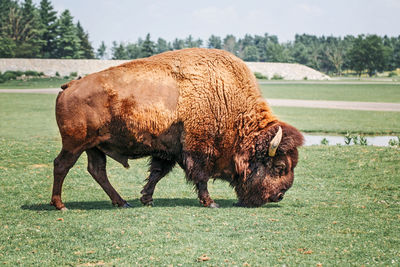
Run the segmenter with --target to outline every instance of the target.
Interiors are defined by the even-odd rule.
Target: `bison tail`
[[[68,88],[69,87],[71,87],[69,86],[73,84],[71,83],[73,83],[77,80],[79,80],[83,77],[79,76],[76,80],[73,80],[69,82],[62,85],[61,84],[61,89],[64,90]]]
[[[64,83],[66,84],[61,85],[61,89],[64,90],[68,88],[69,83]]]

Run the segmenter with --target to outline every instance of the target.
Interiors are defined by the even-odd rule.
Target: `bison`
[[[144,205],[152,205],[155,186],[177,163],[185,172],[187,181],[194,183],[201,205],[208,207],[218,207],[207,191],[207,183],[210,178],[225,180],[235,189],[238,200],[237,206],[256,207],[269,202],[279,202],[293,183],[295,167],[298,161],[298,148],[303,142],[303,136],[297,129],[279,120],[262,97],[255,78],[244,62],[230,53],[220,50],[195,48],[167,52],[144,59],[139,59],[89,75],[81,79],[71,81],[63,86],[56,100],[56,119],[62,139],[62,149],[54,161],[54,180],[51,202],[57,209],[64,210],[65,206],[61,200],[62,184],[68,172],[83,152],[87,153],[88,171],[108,195],[115,206],[124,207],[130,206],[110,184],[106,172],[106,155],[128,168],[128,160],[150,156],[149,174],[140,199]]]

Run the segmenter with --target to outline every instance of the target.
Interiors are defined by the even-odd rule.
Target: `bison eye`
[[[277,162],[275,165],[275,170],[278,175],[281,176],[285,174],[286,174],[286,166],[285,162],[279,161],[281,162]]]

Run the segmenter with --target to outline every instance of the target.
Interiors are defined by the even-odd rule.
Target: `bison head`
[[[285,192],[292,186],[294,178],[294,170],[298,161],[298,152],[297,148],[303,144],[304,139],[301,133],[295,128],[285,123],[280,122],[269,126],[260,131],[258,135],[254,138],[250,149],[235,158],[236,170],[239,176],[238,182],[234,185],[239,201],[237,205],[241,206],[254,207],[260,206],[268,202],[277,202],[283,199]]]

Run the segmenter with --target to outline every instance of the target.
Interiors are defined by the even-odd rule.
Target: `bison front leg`
[[[88,158],[88,171],[96,181],[103,189],[111,199],[113,205],[117,205],[120,207],[130,207],[130,204],[123,199],[113,187],[109,181],[107,176],[106,169],[106,156],[103,152],[96,148],[91,148],[86,151]]]
[[[198,192],[198,196],[200,203],[201,204],[206,207],[215,208],[219,208],[219,205],[216,203],[214,201],[210,196],[207,187],[207,182],[202,181],[197,183],[196,184],[196,188]]]
[[[194,182],[197,191],[200,204],[206,207],[217,208],[219,207],[210,196],[207,188],[207,184],[209,179],[209,176],[207,170],[207,166],[210,167],[207,163],[206,157],[199,153],[186,153],[185,156],[184,166],[186,174],[188,180]]]
[[[156,184],[168,173],[169,173],[174,166],[175,165],[175,161],[165,160],[155,157],[154,156],[151,160],[150,170],[150,174],[148,178],[147,177],[147,182],[142,191],[141,192],[142,196],[139,200],[145,205],[153,206],[153,200],[152,196],[154,192]]]

